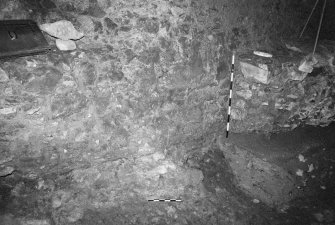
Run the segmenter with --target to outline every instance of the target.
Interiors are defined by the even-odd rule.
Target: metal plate
[[[34,21],[30,20],[6,20],[4,21],[0,21],[0,59],[7,58],[38,54],[47,52],[51,50],[51,48],[37,25]]]

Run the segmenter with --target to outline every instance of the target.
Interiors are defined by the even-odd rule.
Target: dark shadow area
[[[334,15],[335,7],[335,2],[331,0],[327,0],[327,2],[323,19],[322,26],[320,32],[320,40],[335,40],[335,13]],[[322,9],[324,1],[325,0],[319,0],[319,2],[317,5],[309,23],[306,29],[306,34],[312,38],[315,38],[317,33],[318,28],[321,16]],[[314,5],[316,1],[317,0],[309,0],[305,1],[300,5],[306,9],[310,9],[308,13],[310,14]],[[306,15],[306,17],[305,21],[307,21],[308,15]]]

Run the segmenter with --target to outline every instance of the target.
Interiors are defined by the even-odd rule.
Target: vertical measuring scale
[[[229,98],[228,110],[227,125],[226,134],[226,138],[228,138],[230,125],[231,106],[232,98],[232,91],[233,85],[234,73],[235,65],[234,67],[235,59],[235,52],[234,50],[232,58],[231,73],[230,85]]]

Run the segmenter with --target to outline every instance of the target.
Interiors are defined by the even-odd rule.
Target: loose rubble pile
[[[232,117],[235,121],[233,128],[237,132],[257,130],[270,131],[291,130],[302,124],[326,126],[335,120],[334,99],[334,93],[335,78],[333,61],[334,56],[328,52],[334,52],[335,50],[331,42],[326,43],[321,43],[319,48],[324,50],[317,53],[312,57],[305,49],[297,51],[285,50],[271,58],[260,57],[250,53],[240,55],[240,69],[237,75],[233,104]]]

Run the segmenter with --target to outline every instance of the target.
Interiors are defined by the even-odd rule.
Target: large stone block
[[[240,62],[241,70],[245,78],[250,78],[255,80],[256,81],[264,84],[268,84],[269,82],[269,77],[270,73],[268,69],[267,71],[267,68],[262,66],[263,68],[247,63],[243,62]]]
[[[62,20],[52,23],[48,23],[40,25],[40,29],[45,32],[54,37],[64,40],[76,40],[81,39],[84,35],[83,33],[79,32],[76,30],[71,22],[66,20]]]
[[[59,50],[64,51],[71,51],[76,49],[76,45],[74,41],[70,40],[65,40],[57,39],[56,41],[56,45]]]

